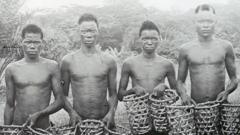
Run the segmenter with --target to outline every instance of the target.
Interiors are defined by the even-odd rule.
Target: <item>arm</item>
[[[10,69],[8,68],[10,67],[7,67],[5,72],[5,76],[6,88],[7,88],[6,93],[6,104],[4,112],[4,124],[7,125],[11,125],[13,121],[14,112],[15,106],[15,93],[14,84]]]
[[[185,82],[188,72],[188,63],[187,56],[185,50],[181,49],[179,53],[178,64],[179,62],[178,73],[177,86],[176,86],[178,94],[179,94],[182,99],[183,104],[192,104],[190,103],[196,104],[194,100],[193,100],[187,95],[187,91],[185,87]]]
[[[74,125],[77,123],[77,122],[81,120],[80,116],[77,113],[73,108],[70,103],[67,99],[66,96],[68,96],[69,91],[70,79],[69,64],[66,58],[67,57],[64,57],[61,63],[61,82],[64,94],[63,100],[64,102],[64,108],[68,113],[70,117],[70,121],[71,123],[69,124]]]
[[[108,85],[109,101],[108,99],[109,107],[109,111],[107,115],[103,118],[103,121],[106,122],[107,127],[113,128],[115,124],[114,123],[114,118],[117,105],[118,101],[117,97],[116,84],[117,86],[116,82],[117,66],[115,61],[113,59],[110,64],[110,66],[108,74]]]
[[[117,66],[115,61],[113,61],[112,60],[111,65],[108,75],[108,85],[109,99],[110,107],[109,112],[111,113],[115,113],[115,111],[117,104],[118,101],[117,96],[116,86],[117,87],[116,81],[117,67]]]
[[[126,90],[128,85],[130,74],[130,65],[126,62],[124,62],[122,67],[121,76],[119,87],[118,94],[118,98],[121,102],[123,99],[123,97],[129,94],[134,93],[132,89],[127,91]]]
[[[226,90],[227,94],[229,94],[234,91],[237,87],[238,86],[237,79],[236,71],[235,58],[234,52],[232,46],[233,45],[229,45],[227,49],[227,52],[225,60],[226,68],[228,75],[230,79],[230,83],[227,86],[225,92]]]
[[[172,89],[176,90],[177,86],[176,76],[174,66],[171,62],[168,68],[169,69],[167,73],[167,78],[171,89]]]
[[[177,91],[180,96],[185,95],[186,95],[187,91],[184,85],[188,72],[188,63],[186,55],[184,50],[182,48],[179,53],[178,64],[179,64],[178,71],[177,86]]]
[[[217,100],[221,102],[227,99],[228,94],[229,94],[234,91],[237,87],[238,85],[236,72],[235,57],[233,49],[231,44],[229,45],[228,45],[226,49],[225,64],[228,75],[230,79],[230,83],[227,86],[225,90],[226,91],[221,92],[217,97]]]

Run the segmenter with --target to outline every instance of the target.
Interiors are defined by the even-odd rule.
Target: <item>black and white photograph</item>
[[[0,0],[0,135],[240,135],[240,90],[239,86],[240,64],[240,0]]]

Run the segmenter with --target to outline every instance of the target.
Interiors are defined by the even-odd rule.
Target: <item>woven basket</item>
[[[149,97],[150,103],[150,112],[153,126],[155,130],[156,131],[161,132],[165,132],[169,130],[167,117],[166,108],[167,105],[171,105],[175,103],[177,101],[178,97],[175,91],[171,90],[165,90],[164,93],[162,97],[158,98],[153,94],[152,93]]]
[[[149,112],[149,108],[148,101],[149,95],[147,94],[141,96],[137,96],[134,94],[126,96],[125,96],[123,100],[124,101],[128,116],[130,128],[131,128],[131,132],[134,134],[144,134],[151,130],[151,122]]]
[[[104,123],[98,120],[88,119],[83,121],[82,120],[81,124],[79,124],[76,128],[75,135],[103,135],[104,133]]]
[[[221,111],[221,130],[223,135],[239,135],[240,133],[240,104],[222,104]]]
[[[197,135],[206,135],[204,134],[213,135],[218,135],[219,133],[219,129],[220,123],[219,125],[220,119],[220,113],[219,109],[220,105],[218,102],[207,102],[198,104],[197,105],[195,108],[195,119],[196,123]]]
[[[170,129],[169,134],[170,135],[196,135],[196,131],[194,117],[194,107],[193,105],[189,106],[179,106],[171,105],[166,107],[167,109],[167,116],[169,124]]]
[[[129,129],[125,127],[120,125],[116,125],[116,129],[114,131],[110,130],[105,127],[106,135],[132,135],[130,129]]]
[[[0,135],[48,135],[52,134],[47,131],[42,129],[35,128],[37,129],[33,129],[29,127],[25,127],[17,125],[1,125],[0,128]]]
[[[58,127],[51,127],[46,130],[48,131],[53,135],[75,135],[75,127],[65,126],[62,126]]]

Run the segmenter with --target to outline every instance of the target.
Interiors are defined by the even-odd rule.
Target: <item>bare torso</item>
[[[87,56],[80,51],[77,52],[69,55],[68,58],[70,60],[69,65],[72,92],[73,96],[73,107],[83,119],[101,119],[106,115],[109,110],[109,105],[107,101],[108,80],[109,64],[111,58],[99,52],[96,53],[91,56]]]
[[[221,42],[223,41],[216,39],[210,44],[212,45],[204,46],[199,45],[199,42],[195,41],[191,43],[193,45],[189,45],[186,52],[189,65],[190,76],[191,82],[191,97],[197,102],[203,102],[216,100],[218,94],[225,89],[225,61],[226,49],[225,42]]]
[[[164,83],[165,79],[167,75],[168,69],[169,64],[172,64],[167,60],[159,56],[155,56],[157,57],[151,60],[146,60],[142,55],[138,55],[140,56],[137,56],[128,60],[127,62],[129,63],[130,67],[130,74],[132,81],[132,86],[140,85],[141,87],[145,88],[147,92],[152,93],[154,88],[160,83]]]
[[[50,101],[51,93],[51,81],[50,81],[52,69],[52,62],[51,60],[41,59],[40,62],[36,63],[27,63],[21,60],[15,63],[13,63],[12,68],[12,74],[16,93],[15,100],[16,102],[14,115],[13,124],[21,125],[21,124],[25,123],[29,115],[42,110],[48,106]],[[43,128],[43,129],[49,127],[49,117],[47,116],[45,117],[41,117],[36,124],[36,127]]]

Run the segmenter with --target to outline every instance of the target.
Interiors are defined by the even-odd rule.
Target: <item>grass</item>
[[[122,102],[119,102],[118,105],[116,112],[115,118],[116,124],[122,125],[126,125],[127,122],[128,124],[128,120],[125,108]],[[60,125],[64,125],[68,124],[69,120],[69,116],[63,109],[50,116],[51,121],[57,125],[60,126]],[[0,125],[4,124],[3,123],[3,115],[5,103],[4,104],[5,95],[0,93]],[[236,67],[240,67],[240,62],[239,59],[236,63]],[[190,88],[190,86],[189,77],[186,82],[187,82],[187,87]],[[117,79],[119,83],[120,74],[118,71]],[[69,100],[72,101],[72,99],[70,96]],[[239,69],[237,73],[239,77]],[[178,67],[176,66],[175,66],[176,68]],[[121,70],[117,70],[119,71]],[[71,95],[70,93],[69,95]]]

